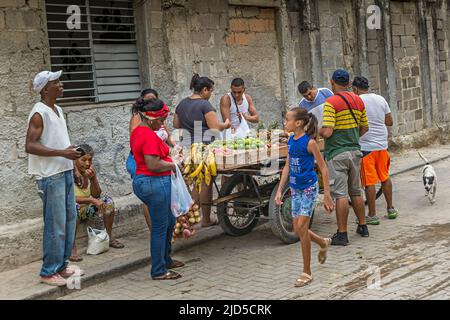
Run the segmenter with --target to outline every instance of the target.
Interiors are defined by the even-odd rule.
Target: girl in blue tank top
[[[295,107],[290,110],[286,115],[285,124],[285,131],[295,133],[289,138],[288,145],[288,152],[287,161],[282,173],[276,196],[275,201],[278,206],[282,205],[281,197],[283,188],[289,179],[291,195],[293,223],[294,230],[300,238],[303,260],[303,272],[295,282],[295,286],[300,287],[307,285],[313,280],[310,264],[311,256],[311,240],[321,247],[318,257],[319,263],[324,263],[326,259],[327,251],[331,243],[331,239],[321,237],[309,230],[310,220],[314,211],[318,193],[318,178],[314,168],[314,163],[316,161],[322,174],[324,187],[324,207],[327,213],[331,213],[334,209],[334,204],[330,194],[330,190],[328,178],[328,171],[315,139],[317,135],[318,127],[316,118],[313,114],[309,114],[306,109]]]

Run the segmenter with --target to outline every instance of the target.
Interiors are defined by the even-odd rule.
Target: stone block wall
[[[391,14],[392,36],[394,56],[394,62],[396,67],[397,89],[398,121],[398,130],[399,134],[411,133],[423,129],[423,106],[422,93],[420,49],[420,45],[418,33],[417,9],[414,2],[409,2],[391,1]]]

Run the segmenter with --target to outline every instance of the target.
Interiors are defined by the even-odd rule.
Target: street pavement
[[[438,177],[437,199],[435,205],[430,204],[424,193],[420,168],[393,177],[394,189],[394,203],[400,213],[396,220],[382,219],[379,226],[369,226],[370,238],[361,238],[356,232],[355,215],[351,209],[348,227],[350,244],[346,247],[330,247],[326,264],[320,266],[317,261],[318,247],[313,244],[312,255],[312,269],[314,280],[308,287],[294,288],[294,282],[302,270],[302,261],[299,243],[288,245],[281,243],[273,234],[268,223],[261,224],[249,234],[241,237],[232,237],[224,235],[174,254],[174,258],[187,262],[186,266],[177,270],[184,276],[176,281],[152,281],[149,275],[150,266],[146,266],[98,284],[77,290],[61,298],[65,300],[138,299],[192,299],[196,300],[213,299],[378,299],[382,300],[403,299],[450,299],[450,193],[450,159],[433,164]],[[311,229],[323,236],[332,235],[336,230],[335,214],[327,215],[321,207],[317,212]],[[398,155],[396,162],[412,161],[407,157],[418,156],[413,151]],[[386,209],[382,196],[377,202],[378,216],[384,216]],[[433,148],[425,156],[437,157],[443,149]]]

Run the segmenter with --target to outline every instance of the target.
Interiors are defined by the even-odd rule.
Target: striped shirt
[[[339,95],[334,95],[326,100],[323,113],[323,127],[328,127],[333,129],[333,134],[329,138],[325,139],[325,156],[326,160],[330,160],[340,153],[347,151],[360,150],[359,139],[359,127],[368,127],[368,121],[364,104],[361,98],[356,94],[349,92],[340,92],[347,100],[356,118],[357,122],[356,122],[343,99]]]

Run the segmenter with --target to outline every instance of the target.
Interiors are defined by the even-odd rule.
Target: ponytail
[[[191,80],[190,87],[190,89],[197,93],[202,92],[203,88],[207,88],[208,90],[212,89],[214,85],[214,81],[213,81],[207,77],[201,77],[196,73],[195,73]]]
[[[306,124],[307,125],[307,129],[306,132],[311,138],[316,139],[318,134],[318,121],[315,115],[311,113],[308,113],[309,120],[308,121]]]
[[[306,109],[298,107],[294,107],[289,111],[293,112],[294,118],[295,120],[299,120],[303,121],[304,127],[305,129],[306,127],[306,134],[310,136],[312,139],[316,139],[318,134],[318,121],[316,117],[316,116],[311,113],[309,113]]]
[[[143,97],[139,97],[132,106],[132,113],[133,115],[137,114],[140,110],[145,104],[145,99]]]

